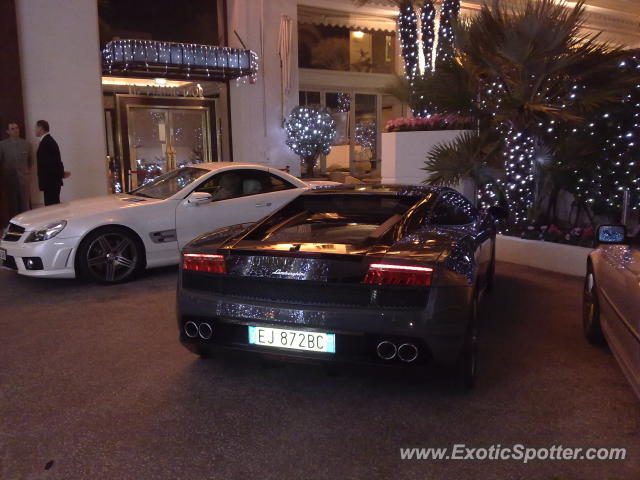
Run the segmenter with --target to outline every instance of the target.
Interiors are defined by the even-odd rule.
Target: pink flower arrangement
[[[589,238],[593,236],[595,232],[593,227],[586,227],[582,232],[581,237],[584,238]]]
[[[593,246],[594,240],[594,229],[591,227],[573,227],[563,228],[555,224],[543,225],[538,226],[531,224],[521,230],[519,236],[524,239],[544,241],[577,245],[587,247]]]
[[[412,131],[429,131],[455,129],[467,129],[473,127],[473,117],[454,115],[445,115],[435,114],[428,117],[411,117],[407,118],[403,117],[388,121],[385,126],[385,132]]]
[[[559,235],[563,233],[562,232],[556,225],[553,224],[549,226],[547,230],[547,233],[551,234],[555,234]]]

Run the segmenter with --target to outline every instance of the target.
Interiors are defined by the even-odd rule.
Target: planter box
[[[422,131],[382,133],[381,183],[390,183],[416,185],[423,184],[430,174],[424,170],[426,156],[436,144],[451,142],[468,130],[444,130],[440,131]],[[455,188],[470,200],[475,203],[473,182],[463,182]]]
[[[430,175],[423,169],[427,153],[438,143],[451,142],[466,130],[445,130],[443,131],[403,132],[382,133],[382,152],[381,179],[382,183],[394,183],[416,185],[421,184]],[[497,235],[496,260],[520,264],[574,276],[584,276],[586,272],[586,264],[587,258],[592,249],[570,245],[522,239],[508,236]],[[475,204],[475,191],[473,183],[467,179],[455,188]]]
[[[532,240],[527,240],[498,234],[496,248],[496,260],[519,264],[570,275],[584,277],[586,273],[587,258],[592,249],[577,246]]]

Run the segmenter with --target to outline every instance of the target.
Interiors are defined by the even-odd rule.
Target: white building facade
[[[102,63],[98,5],[95,0],[15,0],[23,115],[27,139],[37,145],[32,131],[36,121],[43,118],[51,123],[51,133],[59,143],[66,169],[72,172],[62,191],[62,201],[103,194],[113,190],[116,176],[121,190],[135,186],[156,164],[165,169],[195,157],[199,160],[228,160],[261,163],[299,174],[299,159],[286,147],[283,121],[292,108],[301,103],[318,104],[331,108],[340,133],[331,154],[320,165],[323,171],[334,169],[375,174],[381,163],[380,134],[386,120],[406,114],[406,108],[385,92],[396,72],[401,73],[395,24],[397,11],[392,2],[375,0],[360,6],[349,0],[219,0],[217,10],[228,46],[253,50],[258,56],[259,70],[255,84],[243,79],[220,82],[197,82],[184,77],[166,101],[168,89],[148,78],[137,88],[133,77],[126,78],[119,84],[108,79]],[[640,48],[640,2],[629,0],[589,0],[587,29],[604,32],[602,39]],[[478,10],[480,1],[462,1],[462,15],[471,15]],[[194,97],[184,85],[198,84],[203,93]],[[31,198],[35,206],[42,202],[35,186]],[[183,130],[193,127],[198,133],[189,140]],[[145,137],[153,137],[156,146],[144,147]],[[138,128],[133,124],[137,114],[143,119]],[[144,125],[154,118],[151,130]],[[185,146],[190,141],[199,145]]]

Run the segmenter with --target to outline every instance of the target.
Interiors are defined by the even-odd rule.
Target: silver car
[[[592,344],[601,344],[606,341],[636,393],[640,398],[640,233],[629,240],[624,225],[604,225],[597,230],[599,245],[589,256],[585,281],[583,301],[583,323],[585,336]]]

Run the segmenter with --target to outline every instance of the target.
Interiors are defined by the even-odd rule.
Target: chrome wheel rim
[[[594,280],[593,273],[588,273],[588,274],[585,280],[585,287],[584,291],[583,300],[584,317],[585,325],[588,326],[592,323],[595,310],[595,306],[593,298],[593,294]]]
[[[585,288],[586,286],[586,292],[590,294],[592,294],[594,283],[594,278],[592,273],[589,273],[587,276],[586,283]]]
[[[108,233],[99,236],[91,242],[87,250],[86,259],[87,266],[90,272],[94,277],[106,282],[114,282],[122,280],[132,274],[136,267],[138,258],[138,251],[133,241],[125,236],[117,233]]]

